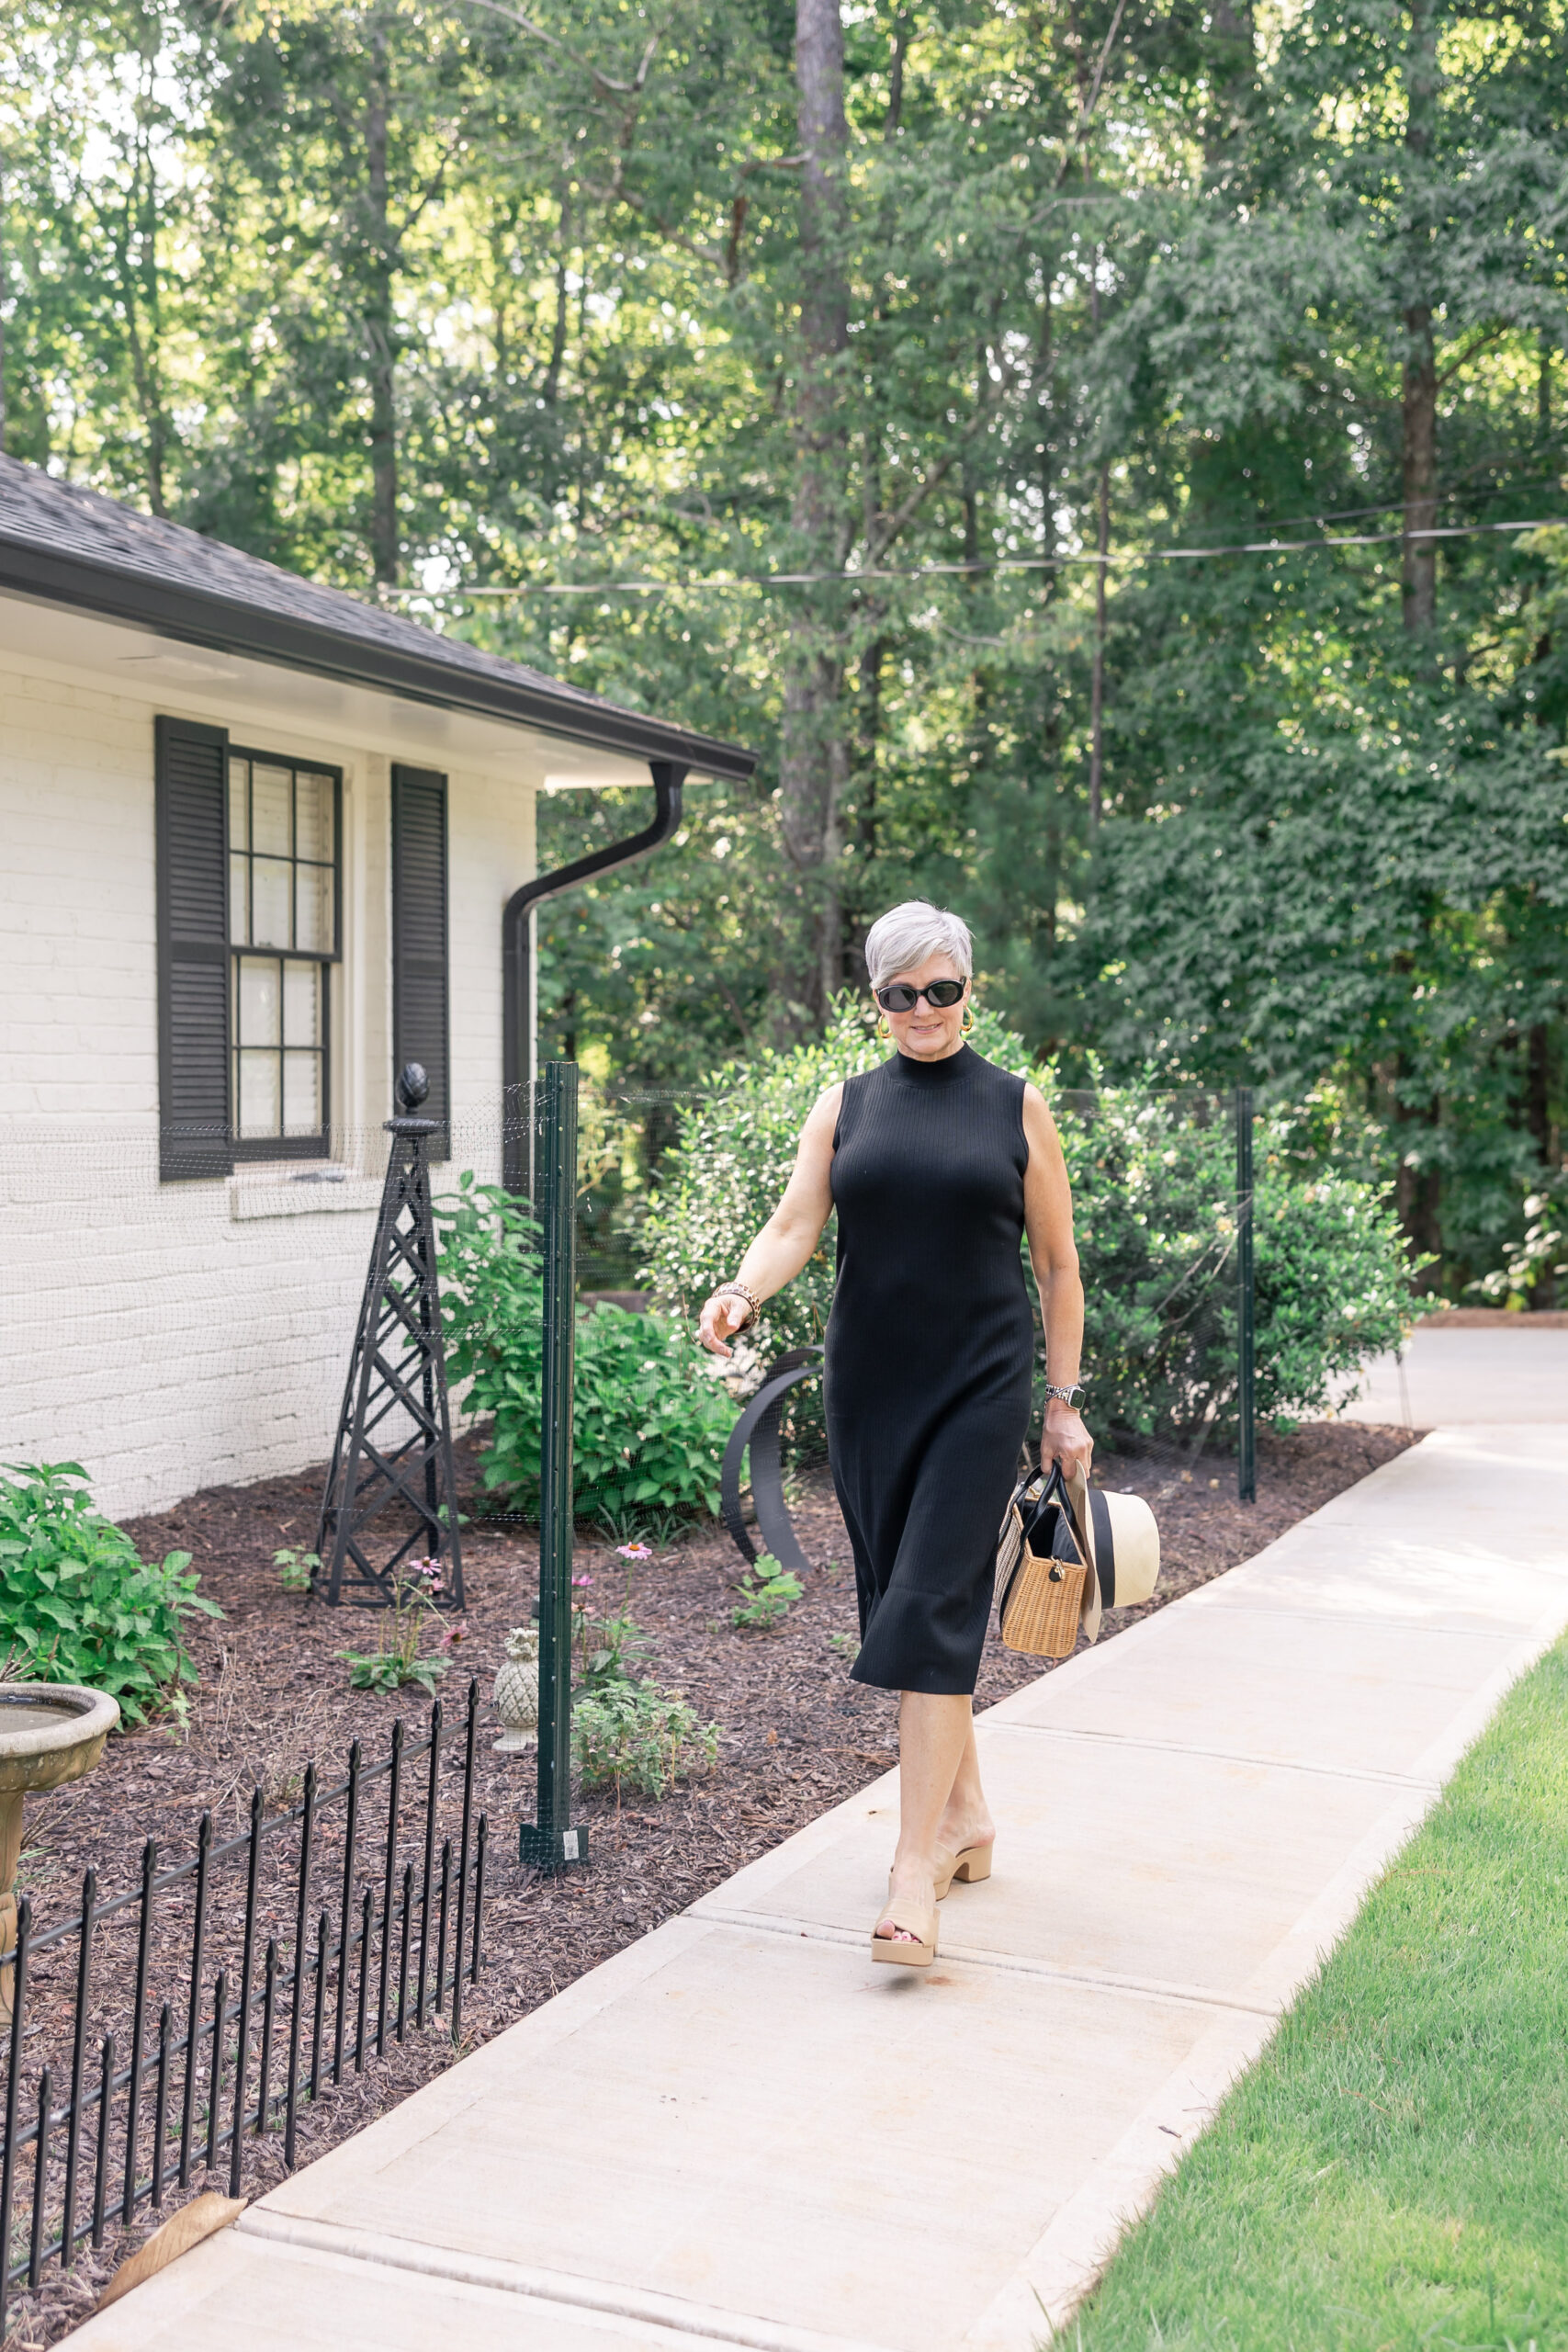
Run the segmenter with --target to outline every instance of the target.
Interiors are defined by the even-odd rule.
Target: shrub
[[[118,1698],[126,1722],[138,1724],[162,1710],[183,1718],[187,1707],[182,1686],[198,1679],[183,1640],[183,1620],[193,1611],[221,1618],[219,1605],[198,1593],[188,1552],[172,1552],[157,1566],[142,1562],[129,1535],[93,1508],[85,1472],[76,1463],[9,1466],[11,1476],[0,1476],[0,1659],[9,1653],[13,1670],[25,1679],[90,1686]]]
[[[641,1793],[660,1798],[674,1781],[713,1764],[716,1756],[718,1725],[701,1725],[688,1702],[648,1680],[608,1682],[575,1702],[572,1725],[573,1749],[583,1788],[615,1785],[618,1801],[624,1784]]]
[[[1234,1138],[1227,1102],[1223,1096],[1162,1093],[1143,1083],[1063,1092],[1051,1068],[1033,1068],[1022,1042],[981,1008],[972,1043],[991,1060],[1037,1082],[1055,1110],[1071,1181],[1086,1296],[1085,1370],[1090,1387],[1088,1413],[1096,1430],[1189,1437],[1206,1426],[1234,1429],[1237,1372]],[[1324,1409],[1336,1379],[1397,1342],[1417,1303],[1398,1223],[1381,1188],[1307,1157],[1303,1118],[1280,1111],[1260,1119],[1256,1147],[1255,1261],[1258,1412],[1282,1421]],[[842,998],[823,1041],[724,1069],[710,1100],[684,1110],[646,1227],[657,1294],[688,1318],[734,1266],[784,1189],[801,1125],[818,1094],[834,1080],[874,1066],[884,1055],[854,999]],[[834,1272],[831,1226],[796,1283],[767,1302],[756,1335],[760,1355],[821,1339],[830,1305]]]
[[[581,1317],[577,1329],[573,1441],[575,1484],[581,1510],[600,1514],[616,1530],[638,1523],[638,1513],[688,1518],[718,1510],[720,1465],[736,1411],[688,1330],[673,1320],[604,1305]],[[523,1509],[537,1506],[540,1456],[543,1322],[543,1283],[536,1227],[526,1211],[498,1188],[482,1186],[465,1172],[457,1195],[439,1202],[445,1317],[453,1374],[470,1383],[468,1406],[494,1419],[481,1473],[487,1488],[502,1490]]]

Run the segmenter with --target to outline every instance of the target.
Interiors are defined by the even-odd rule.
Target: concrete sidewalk
[[[1372,1359],[1359,1374],[1359,1397],[1340,1408],[1340,1418],[1427,1430],[1499,1422],[1568,1423],[1568,1327],[1521,1313],[1504,1326],[1445,1328],[1441,1319],[1416,1324],[1400,1352]]]
[[[1568,1621],[1568,1427],[1444,1430],[1380,1470],[1245,1565],[990,1709],[978,1731],[999,1829],[995,1878],[943,1904],[941,1958],[928,1976],[872,1966],[864,1946],[889,1855],[896,1785],[880,1781],[589,1976],[251,2209],[239,2222],[80,2331],[81,2351],[302,2352],[316,2346],[415,2352],[458,2337],[471,2352],[611,2352],[611,2346],[730,2345],[791,2352],[1027,2352],[1072,2305],[1117,2235],[1249,2060],[1516,1677]]]

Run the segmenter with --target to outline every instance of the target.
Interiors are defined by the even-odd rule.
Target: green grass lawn
[[[1568,1642],[1562,1643],[1516,1689],[1420,1833],[1379,1884],[1338,1950],[1119,2250],[1098,2290],[1055,2340],[1061,2352],[1225,2347],[1225,2352],[1568,2352]]]

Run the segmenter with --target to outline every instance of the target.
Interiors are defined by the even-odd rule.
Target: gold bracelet
[[[716,1287],[711,1295],[713,1298],[729,1295],[739,1296],[745,1300],[750,1311],[747,1322],[739,1328],[744,1329],[760,1320],[761,1302],[752,1291],[738,1280],[733,1280]]]

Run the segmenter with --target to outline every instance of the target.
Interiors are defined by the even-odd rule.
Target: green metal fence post
[[[578,1069],[574,1063],[552,1062],[541,1070],[536,1093],[534,1141],[535,1213],[542,1232],[544,1277],[540,1529],[538,1783],[536,1822],[520,1828],[520,1860],[525,1866],[554,1871],[587,1860],[587,1829],[571,1826],[571,1582],[573,1536],[572,1419],[575,1305],[575,1209]]]
[[[1238,1086],[1235,1094],[1237,1237],[1238,1328],[1238,1497],[1244,1503],[1257,1501],[1254,1228],[1254,1094],[1251,1087]]]

